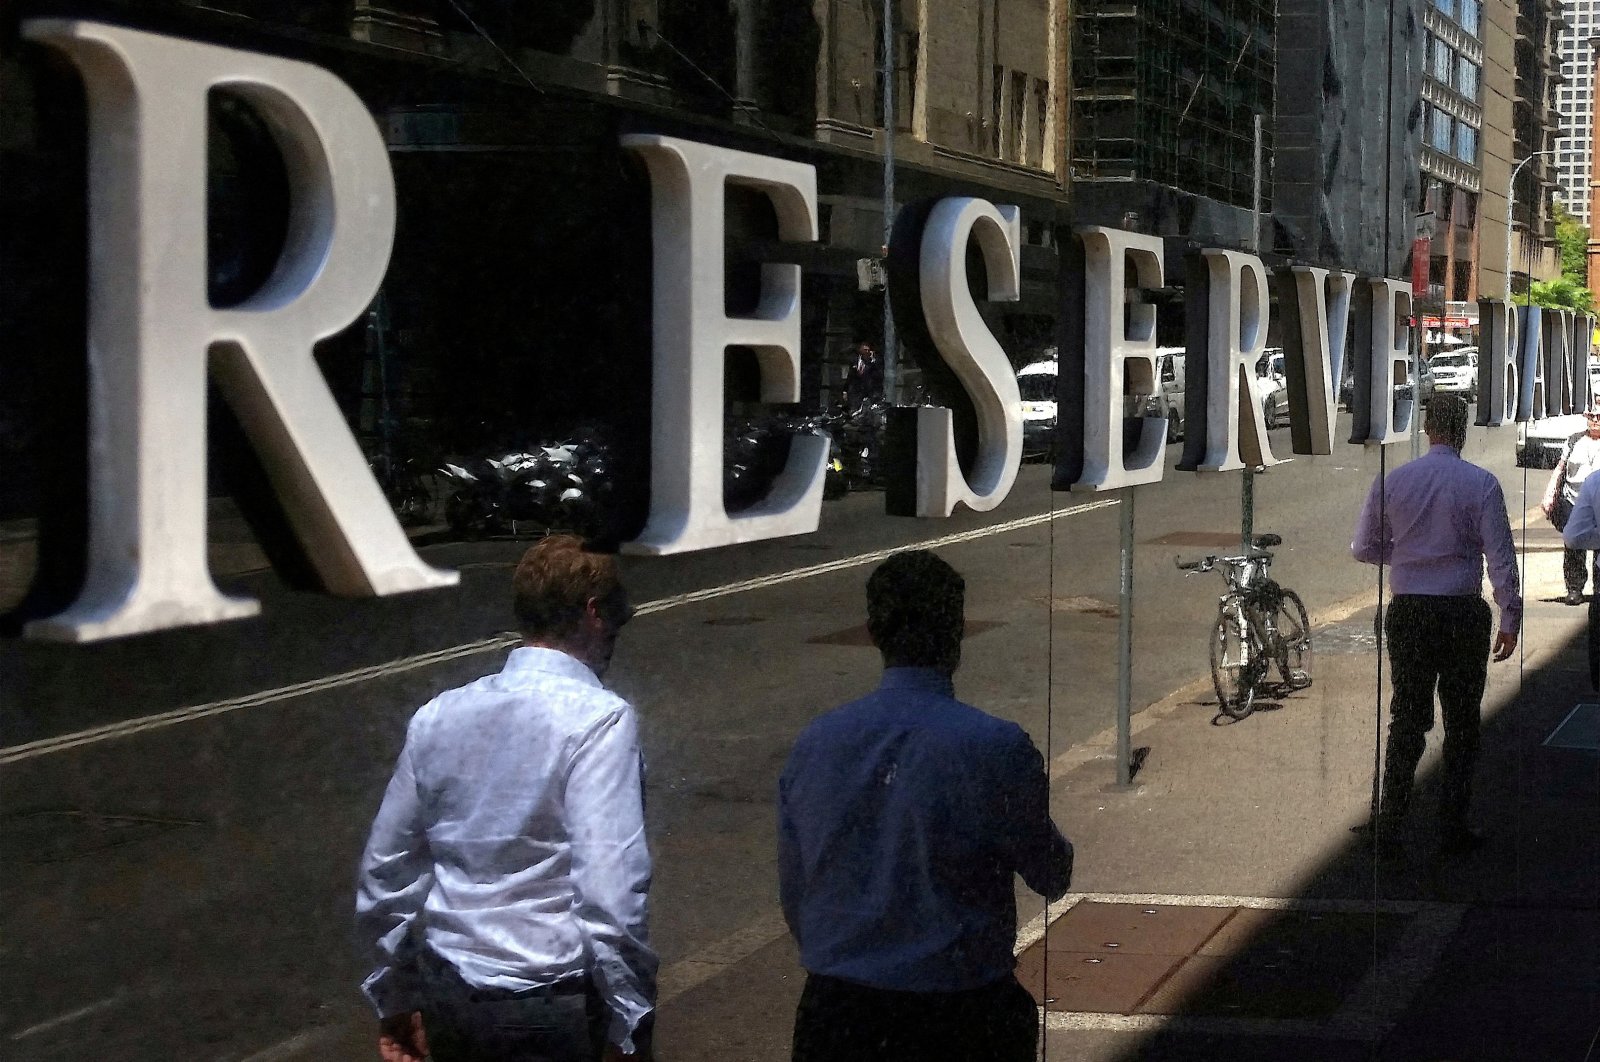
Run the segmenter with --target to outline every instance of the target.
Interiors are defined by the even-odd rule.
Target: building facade
[[[1102,0],[1085,0],[1072,6],[1071,97],[1069,151],[1076,215],[1091,223],[1121,225],[1131,213],[1144,231],[1241,247],[1253,246],[1250,216],[1259,177],[1262,212],[1271,211],[1277,40],[1274,5],[1270,0],[1225,0],[1219,3],[1173,0],[1131,4]],[[1260,173],[1256,170],[1258,124],[1260,129]]]
[[[1276,254],[1293,260],[1358,269],[1371,275],[1397,275],[1403,270],[1412,235],[1407,223],[1418,195],[1422,58],[1416,5],[1408,2],[1389,4],[1329,4],[1319,0],[1282,0],[1278,6],[1278,77],[1273,160],[1273,230],[1263,244]],[[1322,77],[1305,77],[1307,70],[1322,71]]]
[[[1560,37],[1563,82],[1557,87],[1556,100],[1563,119],[1564,138],[1558,148],[1557,166],[1561,200],[1568,211],[1585,226],[1590,226],[1592,218],[1589,183],[1593,156],[1594,78],[1593,74],[1595,38],[1600,35],[1600,0],[1566,0],[1564,7],[1567,27]]]
[[[1431,236],[1427,299],[1432,305],[1478,298],[1478,221],[1483,192],[1484,78],[1483,8],[1478,0],[1430,0],[1423,8],[1422,92],[1420,157],[1422,176],[1418,209],[1421,231]]]
[[[1564,81],[1559,43],[1566,26],[1561,0],[1517,0],[1513,49],[1516,90],[1512,119],[1512,164],[1513,168],[1511,290],[1525,291],[1532,280],[1553,278],[1561,272],[1551,205],[1557,186],[1557,145],[1568,132],[1558,106],[1557,90]]]

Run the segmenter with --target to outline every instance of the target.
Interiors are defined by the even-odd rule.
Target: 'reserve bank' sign
[[[86,21],[32,20],[24,34],[65,54],[81,73],[89,100],[91,503],[87,580],[75,604],[26,628],[32,638],[85,642],[257,614],[259,603],[221,594],[206,564],[206,385],[209,372],[234,407],[324,585],[340,595],[386,595],[455,584],[457,575],[425,564],[398,525],[312,357],[313,344],[354,322],[383,283],[396,227],[395,188],[384,141],[361,99],[332,73],[305,63]],[[815,167],[667,136],[629,134],[622,141],[648,168],[652,193],[654,377],[650,507],[644,531],[624,549],[645,554],[678,553],[815,531],[819,523],[828,440],[800,435],[762,503],[731,516],[722,500],[723,354],[733,344],[757,352],[763,402],[800,399],[800,266],[765,265],[757,311],[745,317],[725,313],[724,200],[728,186],[744,186],[770,200],[785,242],[819,238]],[[1331,454],[1346,350],[1355,358],[1354,443],[1379,446],[1408,437],[1416,411],[1401,385],[1409,369],[1411,295],[1405,282],[1299,265],[1272,276],[1257,255],[1210,248],[1189,299],[1205,298],[1206,341],[1189,355],[1185,468],[1208,474],[1276,463],[1250,379],[1266,343],[1272,285],[1283,315],[1295,453]],[[903,484],[917,516],[945,517],[961,505],[986,512],[1004,503],[1023,457],[1017,378],[970,292],[967,247],[982,253],[990,301],[1018,299],[1021,253],[1019,209],[958,196],[935,203],[915,239],[920,323],[972,403],[978,435],[973,459],[958,462],[952,410],[932,405],[915,408],[913,483]],[[1137,293],[1164,286],[1161,238],[1101,227],[1079,229],[1082,259],[1082,377],[1062,383],[1082,435],[1059,440],[1073,490],[1107,490],[1160,481],[1166,466],[1165,421],[1144,418],[1136,445],[1125,448],[1123,394],[1131,383],[1150,391],[1156,368],[1155,311]],[[273,274],[249,300],[219,310],[206,300],[206,99],[217,87],[243,97],[272,127],[291,180],[289,235]],[[1485,302],[1479,424],[1491,426],[1576,410],[1587,400],[1592,319]]]

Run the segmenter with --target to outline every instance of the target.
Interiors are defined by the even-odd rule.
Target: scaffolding
[[[1075,180],[1148,180],[1239,207],[1251,204],[1255,115],[1262,115],[1267,135],[1264,157],[1270,161],[1275,71],[1275,0],[1079,0],[1073,22],[1073,88],[1072,165]]]

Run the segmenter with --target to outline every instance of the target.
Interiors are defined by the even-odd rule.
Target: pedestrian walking
[[[1593,476],[1586,479],[1563,530],[1563,542],[1568,552],[1600,550],[1600,476]],[[1595,569],[1594,576],[1595,593],[1590,597],[1588,619],[1588,661],[1592,689],[1600,690],[1600,552],[1593,553]]]
[[[1433,723],[1436,689],[1445,732],[1440,823],[1441,851],[1456,852],[1474,849],[1484,840],[1468,820],[1493,617],[1480,592],[1485,563],[1500,612],[1498,633],[1493,640],[1493,659],[1507,660],[1517,645],[1522,611],[1515,552],[1502,490],[1494,475],[1460,457],[1467,430],[1467,405],[1457,396],[1435,396],[1423,421],[1430,445],[1428,452],[1373,484],[1359,518],[1351,551],[1358,561],[1391,565],[1392,600],[1384,618],[1394,688],[1379,810],[1375,823],[1379,853],[1389,858],[1402,852],[1400,827],[1410,803],[1416,769]]]
[[[1560,459],[1553,470],[1540,505],[1541,510],[1557,529],[1564,531],[1583,485],[1600,463],[1600,406],[1592,405],[1586,412],[1586,430],[1575,434],[1567,440]],[[1569,605],[1581,605],[1589,564],[1585,549],[1568,546],[1563,549],[1563,574],[1566,591],[1565,602]],[[1600,592],[1600,579],[1595,586]]]
[[[527,550],[513,576],[514,606],[523,640],[499,672],[437,696],[415,714],[362,858],[356,904],[359,934],[376,950],[376,967],[362,986],[380,1018],[380,1055],[388,1062],[589,1062],[604,1057],[649,1059],[657,959],[648,942],[646,905],[652,870],[642,817],[642,766],[634,709],[601,684],[621,628],[633,614],[614,557],[586,552],[577,537],[557,534]]]
[[[959,573],[929,551],[894,554],[874,571],[867,584],[868,630],[885,666],[878,690],[815,719],[800,735],[783,770],[779,788],[779,882],[783,909],[808,974],[793,1029],[795,1062],[1032,1062],[1039,1034],[1036,1003],[1014,978],[1015,874],[1036,892],[1055,900],[1069,888],[1074,850],[1050,819],[1045,761],[1023,729],[956,700],[953,687],[964,627],[964,583]]]

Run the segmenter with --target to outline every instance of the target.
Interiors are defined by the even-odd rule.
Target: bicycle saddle
[[[1253,542],[1256,549],[1265,549],[1281,545],[1282,539],[1280,535],[1269,533],[1254,536]]]

